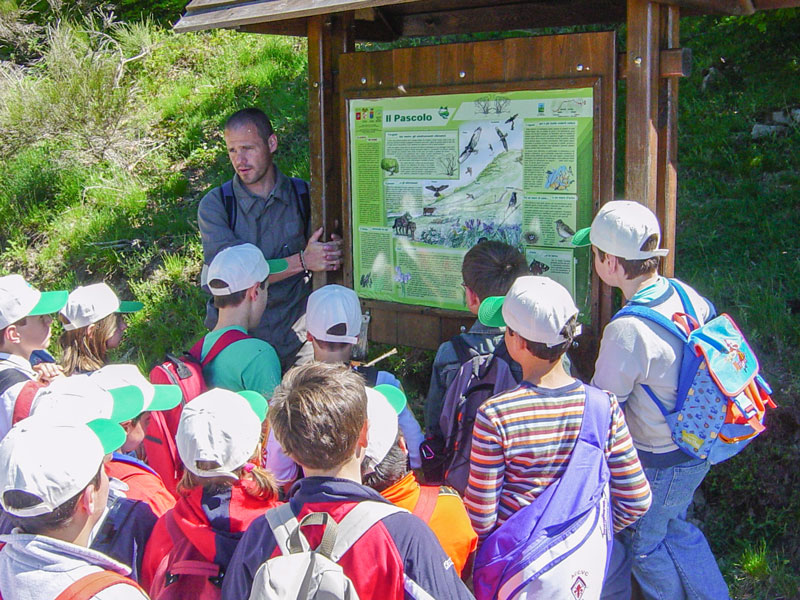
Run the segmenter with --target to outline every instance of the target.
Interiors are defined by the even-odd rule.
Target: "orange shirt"
[[[468,515],[461,499],[456,491],[446,486],[441,486],[435,507],[428,524],[437,537],[446,554],[452,559],[457,572],[460,576],[470,556],[476,549],[478,537],[472,528]],[[413,472],[409,472],[404,478],[381,492],[382,496],[397,506],[413,512],[420,495],[420,486]]]
[[[168,491],[160,477],[146,468],[129,462],[125,462],[112,459],[104,466],[108,476],[116,478],[127,484],[129,489],[124,493],[129,499],[145,501],[157,517],[161,516],[175,505],[176,500]]]

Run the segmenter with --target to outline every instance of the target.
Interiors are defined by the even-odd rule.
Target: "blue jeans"
[[[694,493],[708,472],[709,464],[705,461],[695,459],[667,468],[644,468],[645,474],[651,487],[652,503],[647,513],[635,523],[617,535],[608,575],[602,598],[623,598],[625,593],[630,594],[629,587],[624,585],[630,571],[625,567],[630,567],[647,600],[675,600],[692,599],[725,600],[729,598],[727,586],[720,572],[715,559],[702,532],[686,520],[686,514]]]

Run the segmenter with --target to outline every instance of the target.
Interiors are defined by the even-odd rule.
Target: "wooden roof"
[[[431,36],[480,31],[496,31],[574,25],[624,22],[626,15],[626,0],[537,0],[531,1],[509,0],[192,0],[187,6],[184,15],[175,26],[176,32],[220,28],[231,28],[254,32],[293,35],[306,35],[306,19],[310,16],[355,10],[356,39],[361,40],[382,41],[413,36]],[[686,8],[685,14],[702,14],[711,13],[737,15],[751,14],[758,10],[800,6],[800,0],[665,0],[665,2]]]

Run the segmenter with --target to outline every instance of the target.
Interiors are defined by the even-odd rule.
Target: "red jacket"
[[[108,476],[118,479],[125,483],[129,489],[124,493],[129,499],[145,501],[157,517],[161,516],[175,505],[175,499],[165,486],[160,476],[144,463],[130,456],[114,453],[111,460],[104,466]]]
[[[170,514],[183,534],[208,561],[216,563],[226,570],[240,538],[251,522],[271,508],[280,504],[275,497],[267,500],[254,497],[246,491],[249,481],[238,481],[233,486],[213,495],[207,492],[201,487],[194,488],[186,495],[180,497]],[[169,553],[173,546],[173,542],[168,532],[166,521],[167,515],[163,515],[157,522],[145,549],[140,580],[143,588],[149,591],[153,584],[153,578],[161,562]]]

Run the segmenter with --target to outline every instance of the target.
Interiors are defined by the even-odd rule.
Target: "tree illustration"
[[[497,96],[494,100],[494,109],[497,114],[500,114],[507,111],[508,107],[510,103],[510,99],[501,96]]]
[[[491,110],[491,99],[487,96],[477,98],[474,102],[477,111],[483,114],[489,114]]]
[[[447,155],[438,157],[437,161],[439,165],[442,169],[446,176],[451,177],[455,174],[458,166],[458,160],[455,154],[449,154]]]

